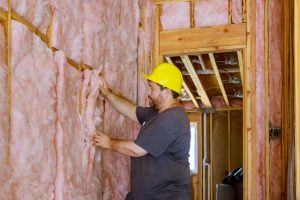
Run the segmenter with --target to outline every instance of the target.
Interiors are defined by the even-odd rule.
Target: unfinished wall
[[[227,175],[229,168],[228,170],[229,162],[228,164],[229,159],[228,154],[228,116],[226,111],[222,111],[224,112],[217,112],[213,114],[212,119],[212,147],[211,145],[212,151],[212,189],[213,199],[215,199],[215,192],[216,184],[220,184],[222,183],[222,179]]]
[[[283,17],[283,2],[279,1],[270,1],[268,6],[269,10],[268,18],[269,24],[269,71],[271,72],[269,75],[269,85],[270,89],[269,93],[270,101],[270,119],[269,119],[271,127],[282,127],[282,97],[283,99],[282,90],[282,75],[283,67],[289,67],[283,65],[283,43],[282,41],[284,28]],[[282,169],[283,162],[282,157],[282,142],[281,138],[277,138],[270,141],[270,172],[272,175],[270,178],[270,185],[271,191],[270,198],[275,199],[281,199],[283,190],[282,185],[283,184]],[[287,133],[281,133],[284,134],[289,134]]]
[[[26,21],[38,29],[43,34],[30,32],[27,27],[16,21],[12,21],[12,58],[11,82],[7,81],[5,41],[2,25],[0,31],[0,46],[1,50],[0,65],[1,136],[0,146],[1,150],[0,162],[1,166],[0,179],[0,199],[59,199],[63,200],[100,199],[123,200],[129,189],[129,172],[130,168],[129,157],[116,153],[99,149],[95,152],[91,144],[91,135],[93,128],[104,131],[114,138],[127,139],[132,139],[136,137],[138,126],[116,112],[106,101],[94,99],[98,89],[91,73],[83,73],[70,66],[67,61],[71,59],[77,62],[76,68],[88,65],[102,73],[110,88],[121,95],[140,105],[147,105],[146,84],[142,77],[142,73],[149,73],[152,65],[152,54],[154,38],[154,3],[150,1],[135,0],[121,1],[62,1],[58,0],[50,1],[41,0],[31,1],[13,1],[13,10],[22,17],[22,24]],[[11,109],[12,123],[10,128],[7,123],[9,109]],[[46,44],[62,51],[53,52],[48,48]],[[6,108],[6,102],[9,97],[12,102],[10,108]],[[8,95],[7,84],[11,84],[12,93]],[[41,40],[37,35],[47,40],[47,44]],[[1,7],[7,5],[1,3]]]
[[[230,170],[228,171],[231,171],[239,167],[243,166],[243,111],[230,111]]]
[[[0,153],[0,194],[4,194],[5,195],[9,193],[10,188],[8,184],[5,182],[9,179],[10,175],[10,171],[8,164],[8,150],[9,144],[8,146],[9,134],[8,136],[9,129],[8,118],[9,116],[7,108],[8,103],[7,90],[8,85],[7,84],[8,75],[7,72],[6,51],[5,35],[4,28],[0,22]],[[3,199],[0,195],[0,199],[2,200]]]
[[[47,48],[46,44],[41,41],[39,37],[28,31],[26,27],[16,21],[12,21],[12,47],[11,51],[12,55],[11,76],[11,125],[9,135],[9,166],[12,170],[12,178],[6,183],[9,183],[13,193],[6,197],[13,199],[36,199],[51,198],[53,195],[53,184],[55,179],[56,169],[56,156],[54,143],[56,131],[55,124],[56,120],[55,103],[56,95],[55,91],[56,79],[56,69],[52,51]]]

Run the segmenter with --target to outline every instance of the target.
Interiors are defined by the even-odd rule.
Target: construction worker
[[[190,200],[190,173],[188,160],[190,144],[190,127],[188,118],[177,99],[181,89],[183,80],[182,74],[176,66],[166,63],[162,63],[155,67],[151,74],[145,77],[148,81],[149,90],[148,95],[151,107],[140,107],[113,93],[107,86],[102,78],[103,84],[101,90],[101,95],[115,108],[122,114],[141,124],[140,130],[136,140],[116,140],[111,138],[102,132],[96,131],[94,137],[94,145],[103,148],[115,151],[131,157],[131,191],[126,195],[126,200]]]

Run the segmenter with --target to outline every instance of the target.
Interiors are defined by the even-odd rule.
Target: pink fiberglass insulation
[[[152,66],[151,65],[151,53],[153,48],[155,32],[155,5],[151,1],[145,0],[139,0],[140,12],[140,26],[139,30],[138,57],[138,92],[137,96],[138,100],[137,104],[143,106],[148,105],[147,89],[147,81],[143,78],[143,74],[150,74]]]
[[[283,47],[282,38],[284,37],[283,32],[284,23],[282,19],[283,19],[283,3],[279,1],[269,1],[269,14],[268,18],[269,22],[269,73],[269,81],[270,113],[270,122],[271,126],[276,127],[282,127],[282,85],[283,51]],[[280,139],[275,139],[270,141],[270,172],[272,176],[270,176],[270,184],[272,185],[270,194],[270,198],[275,199],[281,199],[282,197],[282,159],[282,144]]]
[[[184,28],[190,28],[190,2],[180,2],[176,3],[168,3],[162,4],[162,8],[160,20],[161,20],[162,29],[164,30],[168,30]]]
[[[11,117],[10,150],[9,155],[10,167],[12,170],[12,176],[10,181],[12,193],[10,197],[17,200],[40,199],[54,199],[54,182],[56,174],[56,161],[55,134],[56,130],[55,125],[56,118],[55,107],[56,95],[55,91],[56,79],[56,68],[52,53],[42,41],[25,27],[18,22],[12,20],[12,52],[12,62],[11,87],[12,91],[11,98]]]
[[[7,10],[8,6],[7,2],[8,4],[8,1],[6,0],[0,0],[0,9],[2,9]]]
[[[83,4],[81,0],[76,1],[70,0],[51,0],[51,4],[53,8],[53,20],[52,37],[52,41],[53,47],[64,51],[67,57],[72,59],[78,62],[80,62],[82,58],[83,38],[82,24],[83,22],[83,7],[82,9]]]
[[[138,0],[127,0],[125,1],[106,1],[110,3],[106,7],[105,19],[107,24],[107,35],[109,36],[104,57],[104,76],[110,88],[117,93],[125,97],[135,103],[137,100],[137,70],[138,40],[139,14]],[[129,157],[110,151],[103,151],[102,156],[105,183],[103,200],[123,200],[129,189],[129,172],[130,168]],[[104,126],[104,131],[114,138],[125,139],[133,139],[133,122],[121,115],[108,104],[110,103],[105,103]]]
[[[195,27],[204,27],[211,26],[228,24],[228,0],[195,0],[194,10],[195,8],[194,15]]]
[[[0,23],[0,200],[7,200],[6,196],[8,196],[10,187],[8,183],[10,172],[8,160],[8,155],[9,147],[8,143],[9,137],[9,129],[8,118],[9,112],[7,108],[8,92],[7,94],[8,78],[6,60],[6,50],[5,39],[4,28]]]
[[[12,0],[12,4],[13,10],[21,16],[25,18],[25,19],[36,27],[45,34],[50,23],[50,5],[49,0]]]
[[[83,40],[82,59],[84,63],[92,66],[98,69],[99,63],[103,63],[103,56],[105,48],[104,47],[107,41],[102,38],[106,36],[105,27],[107,25],[104,19],[105,7],[101,1],[95,0],[84,1],[83,6],[83,25],[82,29],[83,33]]]
[[[80,113],[80,107],[79,96],[86,99],[90,96],[92,89],[90,86],[94,84],[90,84],[90,80],[88,80],[89,84],[83,84],[82,77],[82,73],[67,64],[65,56],[62,51],[55,52],[55,59],[58,70],[56,91],[57,93],[57,119],[56,123],[57,129],[56,136],[57,174],[55,181],[55,199],[60,200],[85,200],[83,199],[94,200],[99,199],[99,194],[100,184],[96,173],[91,173],[89,177],[87,175],[89,164],[89,160],[90,150],[92,149],[90,136],[95,129],[95,125],[94,121],[90,122],[89,120],[94,120],[95,108],[95,103],[86,101],[84,107],[93,107],[88,115],[84,108]],[[97,170],[96,167],[100,169],[100,162],[98,158],[97,166],[91,170]],[[93,94],[95,99],[98,96],[94,94],[98,92],[96,89]],[[96,163],[92,159],[92,164]],[[82,95],[84,91],[86,95]],[[97,118],[98,122],[96,124],[100,124]]]
[[[256,113],[256,153],[257,157],[256,162],[257,173],[256,182],[257,186],[256,189],[256,195],[255,193],[257,199],[263,199],[263,194],[265,194],[266,187],[265,186],[265,178],[266,164],[265,159],[266,153],[265,149],[266,149],[265,143],[266,139],[266,132],[265,128],[266,124],[266,93],[265,89],[266,81],[264,74],[265,74],[264,68],[265,70],[264,62],[265,64],[264,49],[264,7],[263,2],[259,2],[256,6],[256,29],[255,27],[256,33],[256,65],[254,65],[256,69]]]
[[[232,0],[232,21],[235,25],[236,24],[242,23],[243,18],[242,7],[242,0]]]

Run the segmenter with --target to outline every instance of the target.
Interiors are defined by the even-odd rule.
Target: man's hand
[[[100,89],[100,94],[104,97],[106,97],[109,92],[110,92],[108,86],[107,88],[107,84],[106,81],[102,78],[104,77],[100,76],[100,79],[102,83]]]
[[[108,136],[103,133],[104,132],[96,131],[94,136],[93,137],[94,145],[99,147],[107,149],[111,149],[112,143],[112,139]]]

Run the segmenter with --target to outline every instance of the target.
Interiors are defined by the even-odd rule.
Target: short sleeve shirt
[[[144,157],[131,157],[131,190],[130,194],[132,200],[189,200],[190,196],[190,175],[188,157],[189,157],[190,139],[190,127],[188,119],[182,107],[174,107],[159,113],[151,107],[137,107],[136,114],[141,127],[138,137],[134,142],[148,152]]]

